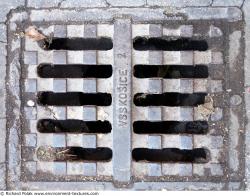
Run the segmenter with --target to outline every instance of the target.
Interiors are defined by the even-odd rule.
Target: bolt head
[[[242,103],[242,99],[241,96],[237,95],[233,95],[230,99],[230,101],[231,105],[232,105],[236,106],[241,104]]]

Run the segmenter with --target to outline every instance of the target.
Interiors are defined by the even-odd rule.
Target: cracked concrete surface
[[[250,0],[195,0],[191,1],[173,0],[140,0],[136,1],[132,0],[87,0],[83,2],[79,0],[47,0],[43,1],[39,0],[9,0],[7,1],[0,1],[0,72],[1,76],[0,83],[0,103],[6,103],[11,102],[13,98],[7,95],[6,88],[14,84],[5,83],[8,76],[6,76],[7,68],[11,62],[9,62],[10,54],[7,54],[7,50],[11,48],[11,35],[7,32],[10,32],[11,28],[15,28],[15,24],[10,21],[17,17],[17,24],[21,26],[19,21],[26,20],[26,11],[29,15],[28,24],[33,23],[30,21],[38,21],[43,22],[43,20],[73,21],[77,23],[83,18],[91,21],[93,13],[97,14],[101,20],[113,21],[113,16],[131,15],[133,20],[140,20],[145,16],[147,21],[155,19],[160,20],[164,17],[163,10],[182,10],[177,17],[180,15],[181,19],[185,19],[185,14],[189,15],[189,19],[198,20],[202,18],[196,13],[203,14],[202,19],[209,20],[215,18],[229,18],[233,22],[238,20],[241,16],[240,11],[243,13],[244,29],[241,36],[241,31],[231,34],[232,39],[236,36],[236,42],[243,36],[245,50],[244,63],[244,68],[245,80],[244,84],[245,108],[239,109],[246,113],[241,117],[246,119],[246,127],[241,127],[241,123],[235,114],[238,109],[234,107],[228,114],[240,124],[232,124],[230,128],[236,130],[241,130],[243,133],[242,145],[244,143],[245,154],[240,154],[244,159],[245,170],[243,172],[245,176],[242,182],[228,182],[227,185],[214,182],[205,183],[201,182],[172,182],[168,181],[164,182],[154,182],[149,186],[155,190],[162,189],[162,187],[168,187],[168,189],[177,190],[189,189],[198,190],[219,190],[223,189],[232,190],[245,189],[250,190],[250,111],[250,57],[249,53],[250,45]],[[13,189],[16,184],[16,189],[37,189],[52,189],[56,186],[62,190],[74,188],[81,190],[90,188],[94,190],[102,189],[106,189],[110,190],[115,188],[113,184],[109,182],[98,184],[94,182],[74,182],[62,182],[42,183],[38,181],[24,182],[13,184],[11,183],[15,181],[21,181],[19,178],[20,170],[11,167],[15,165],[10,158],[9,153],[17,153],[16,151],[20,150],[18,144],[13,146],[12,144],[19,139],[20,130],[14,128],[7,130],[6,127],[9,127],[12,122],[8,120],[13,115],[18,112],[14,106],[14,111],[9,111],[5,104],[1,104],[0,111],[0,190]],[[133,188],[134,190],[147,189],[144,183],[136,182]],[[236,153],[237,149],[236,140],[229,140],[233,145],[232,152]],[[18,65],[9,71],[13,74],[20,72]],[[234,69],[239,70],[234,63],[230,69],[233,73]],[[233,57],[238,58],[238,54],[231,50]],[[11,179],[7,179],[8,174],[14,176],[17,175]],[[231,132],[231,137],[235,139],[235,132]],[[232,156],[231,162],[235,162],[235,156]],[[234,170],[239,163],[236,160],[237,164],[232,166]],[[197,8],[197,12],[192,13],[193,8]],[[86,9],[85,13],[80,12],[81,9]],[[135,9],[135,14],[131,13],[131,9]],[[14,59],[18,64],[21,59]],[[223,8],[230,8],[229,10],[223,10]],[[32,142],[33,136],[28,140]],[[12,50],[18,52],[18,48]],[[14,95],[19,92],[13,92],[13,97]],[[239,43],[235,44],[240,48]],[[158,10],[162,10],[160,15]],[[234,16],[230,13],[236,13]],[[11,79],[15,80],[15,76]],[[223,11],[218,12],[219,9]]]

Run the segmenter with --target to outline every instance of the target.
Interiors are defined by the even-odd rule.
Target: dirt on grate
[[[198,106],[197,111],[198,109],[198,114],[200,115],[207,120],[208,120],[210,116],[214,111],[215,110],[213,104],[213,100],[212,96],[208,95],[205,98],[205,103],[201,105]]]
[[[25,32],[25,36],[26,36],[34,40],[34,41],[38,41],[46,39],[46,36],[44,35],[40,32],[39,31],[35,26],[31,26],[27,28]]]

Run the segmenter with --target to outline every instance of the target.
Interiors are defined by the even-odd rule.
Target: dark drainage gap
[[[40,64],[37,69],[37,72],[40,77],[45,78],[108,78],[112,76],[112,66],[110,65],[91,65],[71,64],[64,65],[58,64]]]
[[[112,128],[111,123],[108,121],[85,121],[72,119],[62,120],[44,119],[42,119],[38,121],[37,126],[38,131],[42,133],[110,133]]]
[[[197,106],[201,104],[204,104],[206,95],[208,94],[204,93],[195,93],[191,94],[181,93],[170,93],[156,94],[137,93],[134,97],[134,104],[137,106]]]
[[[178,121],[135,121],[133,124],[133,129],[135,133],[140,134],[206,134],[208,131],[209,127],[207,122],[205,121],[182,121],[184,122]]]
[[[202,163],[207,163],[209,159],[209,151],[203,148],[198,148],[190,150],[184,149],[172,148],[156,149],[138,148],[137,148],[132,151],[132,156],[135,161],[139,161],[158,162],[181,162]]]
[[[139,50],[143,51],[148,50],[155,50],[174,51],[193,50],[201,51],[205,51],[208,49],[208,45],[207,41],[203,40],[194,40],[187,38],[180,38],[172,39],[174,38],[154,37],[150,38],[142,37],[136,37],[133,42],[133,46],[135,50]]]
[[[108,161],[112,159],[112,150],[109,148],[104,147],[92,148],[73,147],[59,148],[44,147],[40,147],[37,151],[37,156],[40,161]]]
[[[107,93],[92,93],[72,92],[60,93],[48,92],[39,92],[38,95],[38,103],[41,105],[60,106],[75,106],[92,105],[103,106],[107,106],[111,105],[112,99],[111,95]]]
[[[162,78],[207,78],[208,76],[208,67],[203,65],[190,66],[186,65],[135,65],[134,68],[134,76],[138,78],[151,78],[155,77]]]
[[[40,47],[45,50],[109,50],[113,48],[113,43],[111,39],[109,38],[104,37],[94,38],[58,38],[54,37],[51,39],[46,39],[39,42]]]

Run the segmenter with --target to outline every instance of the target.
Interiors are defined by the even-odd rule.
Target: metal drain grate
[[[203,148],[188,149],[168,148],[158,149],[138,148],[133,149],[133,159],[136,161],[161,162],[159,163],[172,162],[206,163],[209,161],[209,153]],[[187,50],[196,51],[204,51],[208,50],[208,45],[206,41],[202,41],[184,38],[158,37],[136,37],[133,42],[133,46],[135,50],[153,51],[157,50],[164,51],[183,51]],[[184,106],[189,107],[203,105],[205,102],[206,93],[167,93],[163,92],[162,94],[158,94],[136,93],[134,96],[134,104],[137,106],[166,106],[177,107]],[[135,65],[135,75],[144,75],[138,78],[178,78],[182,79],[188,78],[195,78],[201,70],[199,64],[196,68],[196,65],[192,66],[178,65],[181,67],[170,65],[163,65],[148,65],[140,66],[140,70],[138,70],[138,65]],[[142,134],[145,128],[145,124],[155,123],[151,121],[144,121],[144,127],[140,127],[140,121],[136,121],[133,123],[137,123],[136,131]],[[170,122],[168,121],[157,121],[158,127],[155,128],[157,132],[157,128],[163,130],[167,128],[163,126]],[[154,33],[162,34],[162,29],[159,24],[154,30],[153,28]],[[188,134],[188,127],[182,126],[184,134]],[[193,127],[193,134],[198,131],[202,127]],[[202,67],[205,72],[206,77],[208,74],[206,65]],[[148,77],[144,73],[155,74]],[[162,131],[161,131],[161,134],[169,134]],[[204,133],[203,129],[200,133]],[[186,123],[179,122],[185,125]],[[181,134],[181,131],[176,133]],[[197,77],[199,78],[204,78],[204,77]]]
[[[113,25],[95,25],[67,26],[68,36],[73,38],[60,38],[52,39],[52,43],[48,47],[52,51],[47,51],[40,47],[41,43],[35,44],[26,39],[26,46],[29,51],[25,52],[25,62],[28,63],[26,85],[27,96],[25,100],[32,100],[37,103],[36,108],[25,106],[25,112],[30,125],[36,124],[37,130],[37,147],[58,152],[60,150],[67,153],[72,152],[72,148],[76,148],[78,152],[82,152],[83,156],[79,157],[75,152],[71,154],[74,158],[54,158],[55,164],[40,155],[43,153],[38,153],[38,170],[53,172],[57,171],[57,167],[64,167],[68,175],[80,175],[85,176],[85,172],[92,176],[113,176],[116,182],[129,182],[132,175],[136,180],[144,179],[148,176],[183,176],[202,175],[202,169],[210,168],[212,175],[223,175],[223,170],[219,161],[220,145],[215,151],[208,141],[216,140],[223,141],[222,136],[209,136],[209,123],[206,114],[202,115],[200,110],[206,102],[212,101],[208,97],[212,97],[223,89],[213,89],[211,85],[222,87],[222,81],[212,79],[208,72],[209,64],[223,64],[223,58],[221,46],[222,40],[217,41],[214,46],[208,35],[201,35],[205,40],[193,36],[194,25],[183,25],[178,28],[185,32],[182,36],[164,25],[148,24],[135,24],[131,26],[133,35],[124,37],[122,31],[128,31],[131,22],[122,20],[121,24],[118,24],[114,46],[115,52],[113,56],[113,44],[109,42],[113,37]],[[105,151],[104,147],[113,151],[113,158],[106,158],[87,163],[73,162],[71,160],[84,160],[85,147],[90,154],[102,155]],[[84,38],[92,35],[107,36],[111,38],[97,39],[98,43],[92,45],[93,39]],[[135,70],[132,80],[133,99],[129,92],[131,69]],[[134,132],[130,133],[130,117],[133,121]],[[86,43],[84,47],[80,48],[74,45],[82,42]],[[62,26],[51,26],[47,30],[62,28]],[[223,110],[218,107],[215,115],[221,114]],[[132,57],[127,56],[133,46]],[[114,112],[113,117],[118,120],[112,119],[111,111],[112,107]],[[35,55],[38,61],[30,62]],[[112,78],[114,82],[114,91],[112,92]],[[130,103],[132,106],[132,116],[130,116]],[[113,59],[116,65],[112,72]],[[92,168],[91,173],[83,168]],[[132,160],[132,169],[130,172],[130,160]],[[113,166],[117,165],[115,169],[106,169]],[[53,156],[45,152],[44,156]],[[70,30],[77,27],[78,31]],[[133,146],[129,151],[130,142]],[[108,162],[101,163],[100,160],[104,160]],[[25,136],[31,137],[32,133]],[[206,141],[205,146],[201,141]],[[132,133],[132,141],[129,139]],[[132,69],[130,59],[132,59]]]
[[[26,85],[26,100],[32,100],[37,103],[35,107],[24,106],[25,114],[33,128],[38,130],[36,146],[40,149],[36,151],[38,162],[38,171],[54,173],[58,171],[58,167],[65,168],[66,175],[86,176],[85,172],[92,177],[105,176],[113,176],[116,182],[130,182],[131,175],[138,180],[156,176],[190,176],[198,174],[202,174],[201,169],[211,168],[211,174],[222,175],[223,171],[219,161],[220,148],[213,149],[208,141],[213,140],[222,141],[222,136],[210,136],[208,116],[200,114],[200,108],[208,101],[207,97],[211,97],[223,89],[208,89],[208,85],[222,87],[222,80],[213,80],[209,74],[209,64],[223,64],[223,55],[220,46],[223,40],[217,41],[214,46],[208,35],[200,35],[204,40],[192,35],[195,25],[183,25],[179,27],[185,33],[179,36],[178,29],[174,30],[165,25],[149,24],[132,24],[132,35],[125,38],[121,31],[128,31],[130,24],[129,20],[121,20],[121,25],[118,21],[116,32],[112,30],[115,26],[107,24],[100,25],[62,26],[52,26],[42,31],[53,33],[53,29],[57,32],[63,33],[62,28],[67,28],[67,38],[53,38],[49,46],[41,46],[43,42],[33,43],[26,39],[25,63],[28,63]],[[100,160],[90,162],[84,158],[87,151],[91,160],[95,154],[100,155]],[[133,96],[130,95],[130,70],[134,71],[132,86]],[[92,35],[103,36],[101,39],[85,38]],[[52,154],[56,152],[60,154],[61,150],[63,155],[58,157]],[[131,117],[134,129],[130,134]],[[114,42],[115,52],[111,41],[115,33]],[[221,108],[216,108],[217,114],[222,112]],[[109,154],[109,150],[113,151],[113,159]],[[133,170],[129,171],[131,160]],[[132,116],[130,116],[131,105],[132,103]],[[28,139],[33,134],[26,134]],[[63,36],[55,33],[55,37]],[[112,120],[112,107],[114,112]],[[109,169],[112,165],[117,167]],[[132,145],[131,152],[128,148]],[[112,79],[114,90],[112,91]],[[132,142],[129,135],[132,134]],[[43,157],[41,151],[45,151]],[[205,146],[202,141],[206,141]],[[131,57],[127,56],[132,53]]]
[[[148,18],[143,10],[132,8],[124,11],[118,19],[116,10],[104,10],[111,19],[100,18],[92,14],[90,20],[80,19],[73,12],[71,19],[66,21],[46,19],[40,23],[35,13],[41,10],[33,10],[31,21],[45,36],[52,38],[36,42],[27,37],[16,39],[17,33],[28,28],[30,23],[24,24],[19,21],[11,21],[8,27],[9,35],[8,62],[8,90],[10,101],[7,105],[9,111],[15,111],[7,126],[9,133],[9,158],[11,165],[8,170],[11,187],[20,179],[22,187],[54,187],[58,185],[66,189],[78,187],[97,189],[117,189],[121,188],[143,190],[175,189],[176,186],[184,189],[194,184],[198,187],[207,187],[221,189],[233,182],[241,182],[243,161],[239,158],[244,149],[238,144],[244,137],[235,130],[242,129],[241,125],[233,124],[244,115],[239,114],[235,115],[235,111],[243,111],[241,104],[230,102],[230,97],[234,95],[242,96],[242,83],[235,83],[236,79],[241,81],[243,73],[239,66],[232,66],[228,58],[237,58],[237,64],[242,65],[242,56],[232,53],[232,42],[238,41],[238,47],[242,47],[241,41],[242,23],[238,18],[233,21],[229,18],[208,19],[203,17],[171,20],[166,15],[158,14],[158,9],[151,10],[154,14]],[[19,139],[13,130],[20,130],[20,152],[13,152],[12,146],[16,146]],[[16,157],[20,157],[20,161],[15,161]],[[19,60],[21,65],[17,67]],[[17,98],[20,102],[16,103]]]
[[[211,124],[208,120],[209,115],[213,113],[214,109],[214,105],[209,98],[216,99],[216,94],[223,91],[222,86],[222,80],[214,80],[212,75],[209,74],[209,70],[213,64],[219,66],[223,63],[223,51],[221,47],[223,43],[223,39],[218,39],[216,44],[208,34],[203,34],[195,35],[197,25],[182,25],[174,29],[169,28],[169,25],[153,24],[135,24],[133,27],[133,68],[134,72],[133,83],[133,94],[134,98],[133,117],[133,170],[137,180],[144,180],[160,176],[164,179],[171,177],[179,178],[183,176],[188,177],[199,175],[204,175],[207,168],[210,168],[210,175],[223,175],[223,168],[221,164],[220,153],[223,152],[222,145],[223,137],[219,135],[215,136],[211,136]],[[218,112],[222,114],[222,108],[215,108],[218,117]],[[213,144],[222,144],[214,149]],[[210,118],[214,121],[220,120],[222,116],[218,119]],[[218,89],[214,89],[215,86],[222,87]],[[212,107],[209,107],[209,101]]]
[[[27,64],[25,84],[26,90],[26,100],[33,101],[37,104],[32,108],[25,106],[26,117],[31,130],[36,134],[37,139],[36,148],[36,152],[38,172],[50,172],[55,175],[84,176],[96,176],[98,168],[104,168],[111,164],[112,152],[112,146],[110,146],[110,133],[112,129],[111,122],[111,118],[105,119],[105,111],[109,112],[109,107],[112,103],[112,89],[110,85],[110,79],[112,75],[112,66],[113,62],[108,57],[112,58],[112,49],[113,25],[89,25],[51,26],[42,30],[45,32],[52,33],[54,37],[49,40],[41,41],[37,43],[31,42],[27,37],[25,45],[27,52],[25,52],[25,63]],[[26,134],[26,139],[31,138],[35,134]]]

